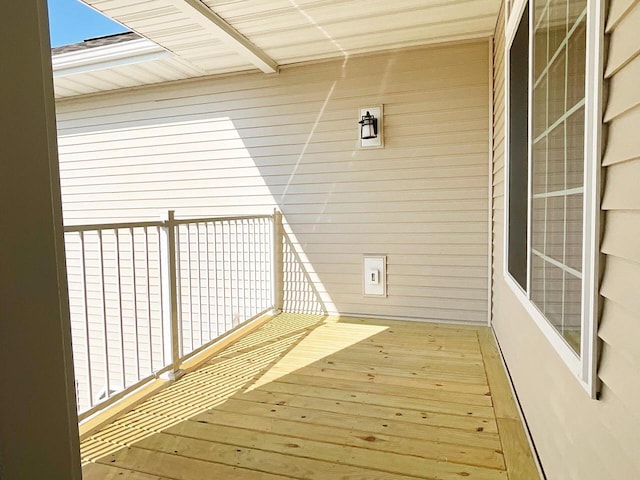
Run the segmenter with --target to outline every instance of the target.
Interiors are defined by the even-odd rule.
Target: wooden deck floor
[[[489,329],[458,326],[282,314],[212,357],[204,366],[170,386],[82,443],[84,479],[279,479],[431,479],[526,480],[539,478]]]

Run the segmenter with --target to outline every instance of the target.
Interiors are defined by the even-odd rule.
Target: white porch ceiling
[[[192,77],[260,69],[265,72],[277,70],[278,66],[329,58],[346,58],[357,54],[459,40],[492,36],[500,0],[208,0],[82,0],[86,3],[170,52],[173,58],[159,58],[127,65],[109,65],[86,72],[81,70],[73,75],[59,75],[55,80],[57,97],[62,97]]]

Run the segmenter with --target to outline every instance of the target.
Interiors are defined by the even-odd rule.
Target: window
[[[561,356],[591,393],[595,394],[594,353],[595,349],[596,269],[599,160],[600,88],[602,70],[599,52],[602,44],[601,0],[534,0],[513,12],[522,11],[522,16],[511,20],[511,36],[508,32],[507,170],[506,221],[506,277],[521,300]]]

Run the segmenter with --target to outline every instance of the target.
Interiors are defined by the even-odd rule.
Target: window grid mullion
[[[534,144],[545,138],[554,130],[568,118],[575,113],[581,108],[585,106],[585,98],[579,101],[572,107],[567,111],[562,114],[552,125],[547,127],[545,131],[544,131],[537,137],[533,141]],[[548,84],[547,86],[547,92],[548,90]]]
[[[583,278],[581,272],[570,267],[561,262],[558,261],[541,252],[536,249],[532,249],[532,254],[536,255],[547,263],[549,263],[579,279]]]
[[[565,40],[564,44],[565,56],[564,83],[564,112],[566,113],[569,107],[568,103],[569,53],[569,26],[570,2],[566,1],[565,30]],[[567,181],[568,164],[567,155],[567,117],[564,121],[563,136],[563,161],[564,167],[563,172],[564,176],[563,183],[565,192],[568,188]],[[563,249],[562,260],[563,264],[567,264],[566,256],[567,228],[567,196],[565,195],[563,199]],[[566,290],[567,286],[566,271],[563,271],[562,284],[562,312],[561,316],[562,322],[562,329],[563,337],[566,326],[565,310],[566,304]],[[577,22],[571,30],[573,32],[578,24]]]
[[[568,43],[568,40],[586,15],[586,8],[576,20],[570,31],[566,33],[565,37],[560,44],[557,49],[554,53],[552,58],[547,60],[547,64],[543,70],[540,74],[539,78],[534,80],[534,88],[539,84],[541,80],[548,72],[550,66],[556,58],[562,51]],[[549,33],[549,27],[546,32]],[[547,43],[547,51],[548,49],[548,41]],[[546,24],[549,25],[549,23]]]
[[[548,13],[546,17],[546,40],[545,45],[546,49],[546,53],[545,57],[546,61],[544,72],[540,78],[546,77],[545,92],[545,131],[541,134],[546,137],[545,148],[545,185],[544,192],[548,193],[549,151],[549,142],[548,135],[551,130],[549,128],[549,88],[550,82],[549,71],[549,67],[551,63],[549,46],[550,42],[550,8],[551,0],[547,0],[547,8]],[[542,267],[542,292],[543,296],[541,309],[546,316],[547,310],[547,263],[543,258]],[[543,253],[547,253],[547,233],[548,211],[548,204],[549,200],[545,196],[544,203],[544,212],[543,223],[544,227],[543,242]]]
[[[534,199],[538,199],[556,197],[573,195],[578,194],[584,194],[584,187],[576,187],[574,188],[570,188],[543,193],[534,194],[533,197]]]

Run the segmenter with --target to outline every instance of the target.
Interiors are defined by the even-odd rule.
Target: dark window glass
[[[528,65],[529,51],[529,16],[527,7],[522,17],[512,45],[510,50],[509,89],[510,93],[509,104],[510,116],[508,148],[509,152],[509,167],[508,232],[508,271],[524,290],[527,286],[527,240],[528,164],[528,85],[529,69]]]

